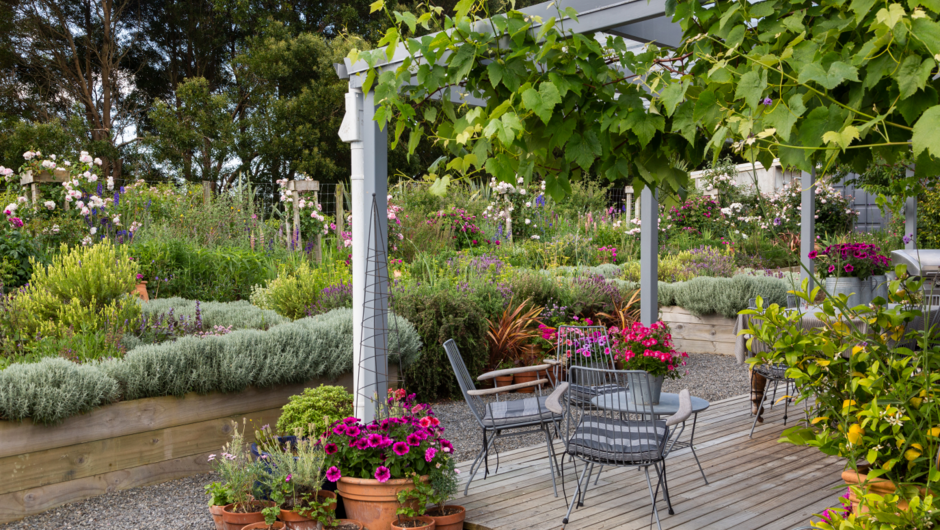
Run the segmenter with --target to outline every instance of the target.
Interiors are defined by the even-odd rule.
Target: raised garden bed
[[[684,308],[675,306],[661,307],[661,319],[671,327],[675,348],[680,351],[703,353],[714,353],[730,355],[734,354],[735,335],[733,330],[734,326],[734,319],[717,315],[699,316],[694,315]]]
[[[29,420],[20,422],[0,421],[0,499],[0,523],[12,521],[65,504],[96,496],[111,491],[143,486],[208,472],[207,455],[218,452],[231,437],[231,422],[246,419],[251,422],[246,430],[249,437],[264,424],[274,425],[289,397],[302,392],[304,388],[324,384],[337,384],[352,389],[352,374],[346,374],[337,381],[318,380],[264,389],[251,388],[236,394],[188,394],[185,398],[167,397],[149,398],[117,403],[99,408],[87,414],[72,417],[55,426],[38,425]]]

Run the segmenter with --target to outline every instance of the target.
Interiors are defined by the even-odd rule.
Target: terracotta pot
[[[889,480],[877,478],[869,480],[866,486],[861,486],[867,479],[867,475],[857,473],[852,470],[845,470],[841,476],[848,486],[858,486],[871,493],[875,493],[879,495],[893,494],[895,491],[895,485]],[[849,500],[851,504],[852,513],[859,513],[860,501],[853,491],[849,490]],[[898,505],[899,509],[904,510],[908,509],[908,502],[899,498]],[[868,512],[867,507],[863,507],[862,512]]]
[[[295,511],[280,509],[279,519],[285,523],[286,528],[293,530],[317,530],[317,522],[301,515]],[[324,498],[329,498],[334,500],[334,509],[336,496],[334,492],[321,490],[317,492],[317,497],[322,500]]]
[[[242,530],[268,530],[269,526],[263,521],[259,523],[253,523],[245,526]],[[283,530],[285,527],[285,523],[277,521],[270,526],[270,530]]]
[[[326,527],[329,528],[336,528],[342,525],[352,524],[358,526],[358,530],[362,530],[364,528],[364,524],[358,521],[349,519],[335,519],[332,527]]]
[[[465,507],[453,505],[447,505],[444,509],[451,508],[459,509],[459,512],[450,515],[440,516],[434,515],[430,513],[431,509],[427,514],[436,522],[436,530],[462,530],[464,521],[466,517],[466,512]]]
[[[495,386],[498,387],[508,386],[513,384],[513,375],[509,375],[505,376],[497,376],[495,379]]]
[[[257,511],[245,513],[238,513],[231,511],[234,507],[234,503],[224,506],[222,517],[224,525],[224,530],[242,530],[248,525],[260,522],[264,523],[264,517],[259,508]],[[254,501],[253,506],[257,508],[259,506],[267,507],[275,505],[272,501]]]
[[[225,530],[223,521],[222,516],[224,506],[217,506],[209,506],[209,510],[213,520],[215,524],[216,530]]]
[[[531,372],[526,372],[514,374],[514,384],[529,383],[538,380],[538,371],[529,371]],[[524,393],[535,393],[535,387],[529,387],[527,388],[520,389],[515,392]]]
[[[397,520],[396,510],[400,507],[397,497],[399,491],[414,489],[412,479],[391,479],[385,482],[381,483],[374,479],[365,479],[342,477],[338,483],[338,493],[343,499],[347,516],[357,521],[361,521],[367,530],[390,530],[392,522]],[[421,480],[425,482],[429,481],[429,476],[422,476]],[[412,500],[411,504],[416,508],[416,502]]]
[[[410,530],[414,528],[419,528],[422,530],[436,530],[436,525],[435,521],[432,517],[425,515],[412,518],[402,518],[403,521],[409,521],[419,520],[428,523],[424,526],[415,527],[411,526],[406,527],[397,525],[397,518],[391,525],[391,530]]]
[[[145,301],[149,301],[149,295],[147,289],[147,282],[146,281],[136,284],[135,291],[137,295]]]

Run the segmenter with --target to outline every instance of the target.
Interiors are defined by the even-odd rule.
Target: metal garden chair
[[[557,490],[555,476],[557,465],[549,427],[559,428],[556,422],[561,416],[546,409],[545,403],[547,396],[541,396],[541,386],[548,383],[548,379],[541,379],[531,382],[478,390],[465,366],[456,343],[450,338],[443,346],[453,368],[464,397],[472,413],[483,430],[483,446],[471,467],[464,494],[467,495],[470,483],[481,466],[485,466],[484,480],[488,474],[488,456],[493,444],[498,438],[523,435],[541,432],[545,434],[554,491],[557,498]],[[538,397],[515,400],[499,401],[499,393],[538,386]],[[481,381],[490,379],[503,375],[549,369],[549,365],[499,370],[482,374],[477,378]],[[495,394],[497,402],[485,404],[483,396]]]
[[[668,492],[665,459],[671,448],[667,446],[672,426],[682,424],[692,414],[692,401],[688,390],[681,390],[679,411],[662,421],[653,415],[652,395],[649,374],[642,371],[610,370],[573,366],[569,375],[571,380],[602,378],[618,390],[600,394],[591,399],[591,407],[578,406],[572,399],[564,399],[564,394],[571,388],[567,382],[559,384],[545,405],[555,413],[564,413],[564,433],[570,433],[565,441],[566,453],[584,462],[585,466],[563,522],[567,526],[574,506],[582,506],[595,466],[635,467],[644,469],[657,525],[661,528],[656,502],[661,485],[670,514],[674,514]],[[651,465],[657,473],[657,485],[654,493],[649,471]]]
[[[795,384],[794,380],[786,376],[786,372],[789,367],[784,363],[777,363],[773,364],[767,364],[755,365],[752,371],[752,380],[751,384],[753,389],[753,379],[756,374],[764,377],[768,383],[774,383],[773,397],[770,405],[772,409],[776,401],[776,396],[779,383],[784,381],[785,385],[785,395],[789,395],[789,389],[791,384]],[[751,438],[763,411],[763,407],[766,400],[767,393],[766,388],[761,398],[749,436]],[[787,294],[787,307],[790,309],[797,309],[797,299],[795,295]],[[788,417],[788,407],[790,399],[789,396],[785,401],[785,409],[783,419],[785,427]],[[756,297],[749,299],[749,309],[757,309]]]
[[[589,406],[591,399],[607,391],[618,391],[617,387],[604,379],[605,375],[604,371],[579,372],[576,378],[572,379],[571,367],[578,366],[607,370],[614,369],[614,359],[609,348],[609,338],[606,328],[602,326],[564,326],[559,326],[555,360],[548,360],[547,363],[553,365],[555,381],[567,380],[569,384],[567,394],[568,398],[580,406]]]

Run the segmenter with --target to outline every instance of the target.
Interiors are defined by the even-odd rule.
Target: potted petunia
[[[608,330],[611,337],[611,348],[617,362],[625,369],[646,371],[650,376],[650,392],[653,404],[659,404],[664,378],[677,379],[681,377],[679,368],[686,364],[687,353],[675,351],[669,327],[661,320],[647,327],[637,321],[628,329],[612,327]]]
[[[321,438],[326,458],[326,479],[337,483],[338,493],[343,499],[348,517],[362,522],[369,528],[388,528],[397,518],[398,492],[414,488],[410,473],[416,473],[420,482],[427,482],[432,471],[436,471],[437,465],[449,459],[453,451],[452,443],[442,437],[444,429],[427,404],[416,404],[414,394],[408,395],[400,389],[389,391],[388,408],[373,421],[368,423],[352,417],[336,422]]]
[[[816,272],[825,279],[825,289],[827,294],[831,296],[842,293],[849,296],[849,308],[862,304],[868,305],[872,300],[872,276],[882,276],[889,266],[890,259],[880,253],[880,249],[877,245],[862,243],[843,243],[841,244],[829,245],[821,249],[810,252],[807,257],[814,261]]]

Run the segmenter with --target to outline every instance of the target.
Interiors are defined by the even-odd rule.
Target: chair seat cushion
[[[627,421],[611,418],[592,416],[585,416],[568,442],[568,453],[594,461],[626,464],[659,459],[665,442],[668,437],[668,429],[663,421]]]
[[[504,401],[491,403],[486,406],[486,411],[482,422],[486,427],[495,426],[507,426],[513,424],[521,424],[555,419],[556,415],[546,408],[545,403],[547,396],[541,397]]]

